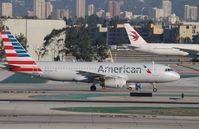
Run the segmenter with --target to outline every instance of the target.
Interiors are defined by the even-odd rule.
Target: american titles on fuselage
[[[125,73],[123,74],[128,73],[142,73],[142,68],[140,67],[130,67],[125,65],[117,67],[105,66],[100,65],[98,69],[98,72],[101,73]]]

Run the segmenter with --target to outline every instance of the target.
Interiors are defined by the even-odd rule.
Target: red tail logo
[[[136,41],[139,39],[139,35],[134,31],[130,32],[132,33],[131,37],[132,35],[135,42]]]

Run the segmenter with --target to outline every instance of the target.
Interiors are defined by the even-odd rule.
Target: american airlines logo
[[[133,37],[134,41],[137,41],[139,39],[139,35],[134,31],[131,31],[131,36]]]
[[[144,68],[148,74],[152,74],[152,71],[145,65],[143,65]]]
[[[125,65],[124,66],[118,67],[113,67],[105,66],[105,67],[103,66],[99,66],[98,71],[100,73],[141,73],[142,72],[142,68],[140,67],[129,67]]]

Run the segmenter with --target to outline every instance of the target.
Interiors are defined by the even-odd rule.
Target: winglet
[[[140,46],[142,44],[147,44],[147,43],[137,32],[130,24],[126,23],[125,25],[124,23],[124,26],[126,30],[128,37],[132,46]]]

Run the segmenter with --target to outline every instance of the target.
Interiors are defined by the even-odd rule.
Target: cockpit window
[[[165,71],[165,72],[169,72],[174,71],[174,70],[170,68],[166,68]]]

